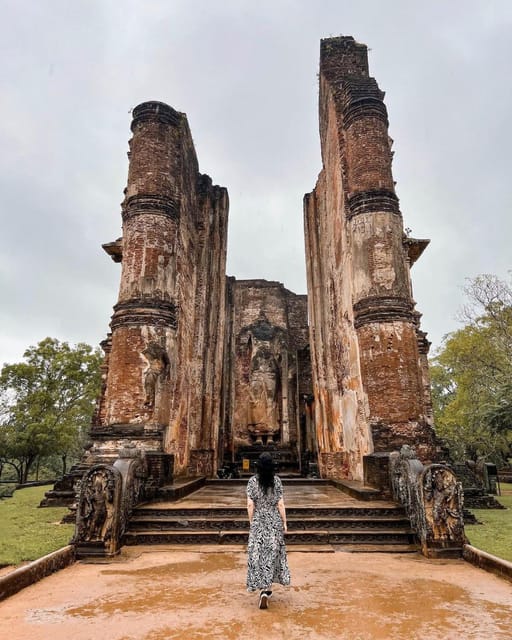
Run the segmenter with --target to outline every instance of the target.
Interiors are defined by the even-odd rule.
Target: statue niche
[[[145,407],[154,408],[157,390],[157,383],[164,380],[169,376],[170,364],[170,360],[166,351],[162,346],[155,342],[150,342],[142,353],[148,363],[148,367],[145,372],[144,377],[144,388],[145,398],[144,403]]]
[[[249,432],[255,439],[255,444],[264,444],[263,438],[266,438],[266,444],[272,444],[280,429],[278,394],[280,387],[280,368],[272,351],[267,346],[260,346],[252,356],[250,370],[248,409],[248,422],[247,427]]]

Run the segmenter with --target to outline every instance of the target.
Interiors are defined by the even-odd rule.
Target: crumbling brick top
[[[133,117],[131,128],[132,132],[139,123],[149,121],[155,121],[178,126],[181,120],[185,115],[177,111],[165,103],[157,101],[148,101],[138,105],[134,108],[132,113]]]
[[[338,80],[347,75],[357,75],[365,77],[369,76],[367,49],[366,45],[356,42],[352,36],[340,36],[321,40],[320,51],[320,73],[324,75],[329,80]]]

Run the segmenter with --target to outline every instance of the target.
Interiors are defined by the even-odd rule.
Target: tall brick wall
[[[146,102],[134,109],[130,144],[128,181],[122,206],[123,232],[121,242],[104,245],[114,259],[122,262],[119,296],[111,323],[112,334],[105,343],[104,385],[95,422],[91,433],[98,457],[115,456],[123,438],[132,440],[149,452],[174,453],[174,474],[212,473],[217,461],[217,442],[221,418],[219,397],[222,379],[228,198],[226,189],[213,185],[209,177],[199,173],[197,160],[186,116],[160,102]]]
[[[320,132],[323,167],[313,192],[305,196],[304,206],[312,368],[315,400],[315,416],[321,469],[325,476],[363,479],[362,457],[370,453],[394,450],[406,443],[415,445],[424,460],[436,458],[436,445],[433,431],[426,359],[429,344],[419,329],[419,315],[414,309],[410,281],[411,254],[426,242],[406,239],[391,169],[392,154],[384,95],[373,78],[369,77],[366,46],[355,42],[350,36],[321,40],[320,69]]]

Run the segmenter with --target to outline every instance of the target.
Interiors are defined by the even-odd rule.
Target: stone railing
[[[426,557],[460,557],[465,543],[463,512],[463,490],[453,471],[446,464],[433,464],[425,466],[417,459],[414,449],[408,446],[403,446],[400,452],[393,452],[390,456],[390,473],[394,499],[404,505],[414,531],[420,540],[422,552]]]
[[[75,533],[71,543],[75,545],[77,557],[92,556],[113,556],[119,552],[124,534],[134,507],[145,498],[145,482],[147,478],[147,466],[144,454],[133,445],[128,444],[120,451],[119,456],[114,465],[100,464],[91,467],[82,477],[77,509]]]

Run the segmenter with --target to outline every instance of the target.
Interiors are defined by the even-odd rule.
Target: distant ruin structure
[[[375,482],[386,480],[387,469],[379,471],[379,459],[405,444],[414,445],[421,461],[434,461],[439,453],[433,428],[427,358],[429,343],[421,330],[412,292],[410,269],[428,244],[428,240],[417,240],[406,236],[392,174],[392,141],[388,134],[388,119],[383,93],[369,74],[367,48],[349,36],[321,40],[319,109],[320,115],[320,134],[323,166],[314,190],[304,198],[306,251],[315,420],[321,473],[324,477],[366,479]]]

